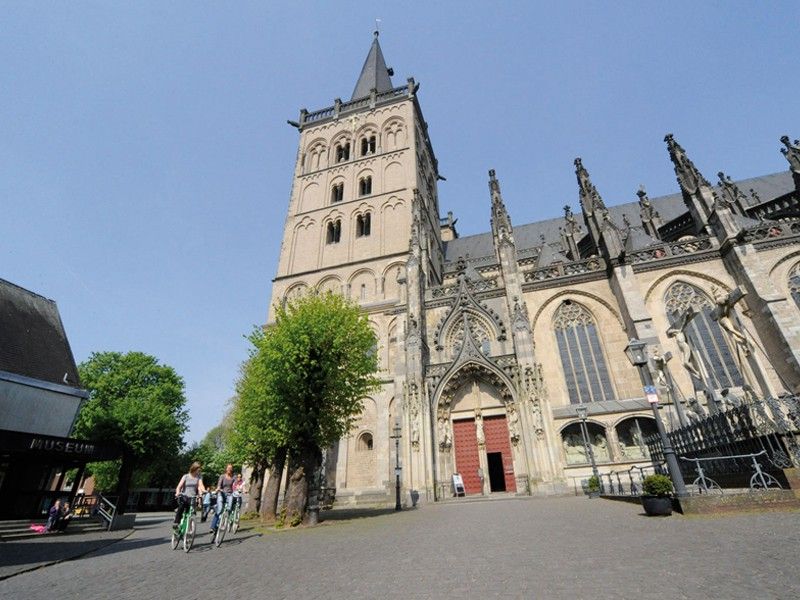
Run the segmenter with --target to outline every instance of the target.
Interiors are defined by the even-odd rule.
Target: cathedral
[[[350,100],[335,99],[332,106],[312,112],[303,109],[293,125],[299,131],[299,147],[268,322],[274,319],[274,305],[313,290],[337,292],[360,303],[377,335],[381,388],[368,399],[351,434],[326,453],[327,485],[336,489],[336,505],[378,505],[394,503],[396,460],[399,464],[403,503],[451,499],[459,481],[467,495],[502,493],[545,495],[576,493],[591,471],[591,458],[603,474],[651,464],[644,438],[655,430],[653,413],[643,390],[643,378],[624,353],[631,340],[644,341],[664,423],[674,428],[749,397],[800,391],[800,143],[784,136],[775,168],[789,164],[789,170],[738,182],[721,172],[711,185],[671,134],[664,138],[677,178],[679,193],[652,199],[640,188],[637,202],[607,207],[579,157],[574,162],[581,212],[565,207],[563,217],[513,226],[495,171],[488,171],[490,231],[460,238],[452,213],[440,215],[437,191],[438,167],[414,78],[395,87],[376,34]]]

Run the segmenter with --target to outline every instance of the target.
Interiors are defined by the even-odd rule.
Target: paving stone
[[[202,525],[194,549],[188,554],[168,548],[169,523],[155,523],[114,544],[86,556],[0,581],[0,597],[19,599],[70,598],[94,599],[179,597],[184,598],[256,597],[277,598],[583,598],[800,598],[800,579],[797,575],[797,550],[800,539],[800,515],[796,512],[698,517],[646,518],[638,505],[588,498],[543,498],[432,505],[399,513],[379,511],[330,515],[321,527],[281,532],[246,529],[218,548],[212,547],[207,524]]]

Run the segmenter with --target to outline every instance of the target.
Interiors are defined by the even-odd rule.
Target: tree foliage
[[[134,467],[146,470],[165,460],[170,460],[179,455],[183,445],[183,435],[186,431],[188,415],[185,410],[184,382],[172,367],[160,364],[155,357],[139,352],[120,353],[116,352],[92,353],[89,359],[78,366],[82,383],[90,391],[90,397],[81,409],[75,427],[75,435],[108,443],[121,445],[124,450],[122,469],[125,473],[120,484],[126,491]]]
[[[308,295],[276,308],[276,323],[265,329],[257,328],[248,336],[252,346],[249,358],[243,365],[237,385],[237,400],[233,409],[230,442],[238,457],[249,463],[264,464],[282,447],[299,456],[312,456],[347,434],[363,408],[362,399],[378,387],[377,372],[376,338],[364,314],[357,305],[336,294]],[[310,476],[313,465],[306,464],[306,471]]]

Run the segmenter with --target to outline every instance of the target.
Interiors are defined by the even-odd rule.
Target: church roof
[[[55,302],[4,280],[0,279],[0,371],[21,375],[47,382],[77,387],[79,383],[77,368]]]
[[[560,230],[564,225],[564,217],[559,217],[537,222],[514,226],[514,236],[518,254],[542,245],[542,239],[551,244],[560,243]],[[763,203],[794,191],[792,175],[788,170],[779,173],[737,181],[737,185],[746,193],[753,190]],[[460,237],[445,243],[445,262],[455,261],[460,257],[474,259],[493,256],[494,250],[491,231],[475,235]],[[653,208],[658,211],[663,222],[667,223],[687,212],[681,192],[651,199]],[[638,222],[640,211],[638,202],[634,201],[607,207],[612,220],[617,223],[622,223],[624,214],[633,222]]]
[[[375,36],[355,87],[352,95],[351,100],[369,96],[372,89],[376,89],[378,93],[391,91],[393,87],[390,76],[393,73],[387,68],[378,39],[378,32],[375,32]]]

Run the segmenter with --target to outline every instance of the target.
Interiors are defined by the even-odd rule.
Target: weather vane
[[[381,19],[380,18],[376,18],[375,21],[375,33],[376,37],[380,33],[379,29],[381,21]]]

